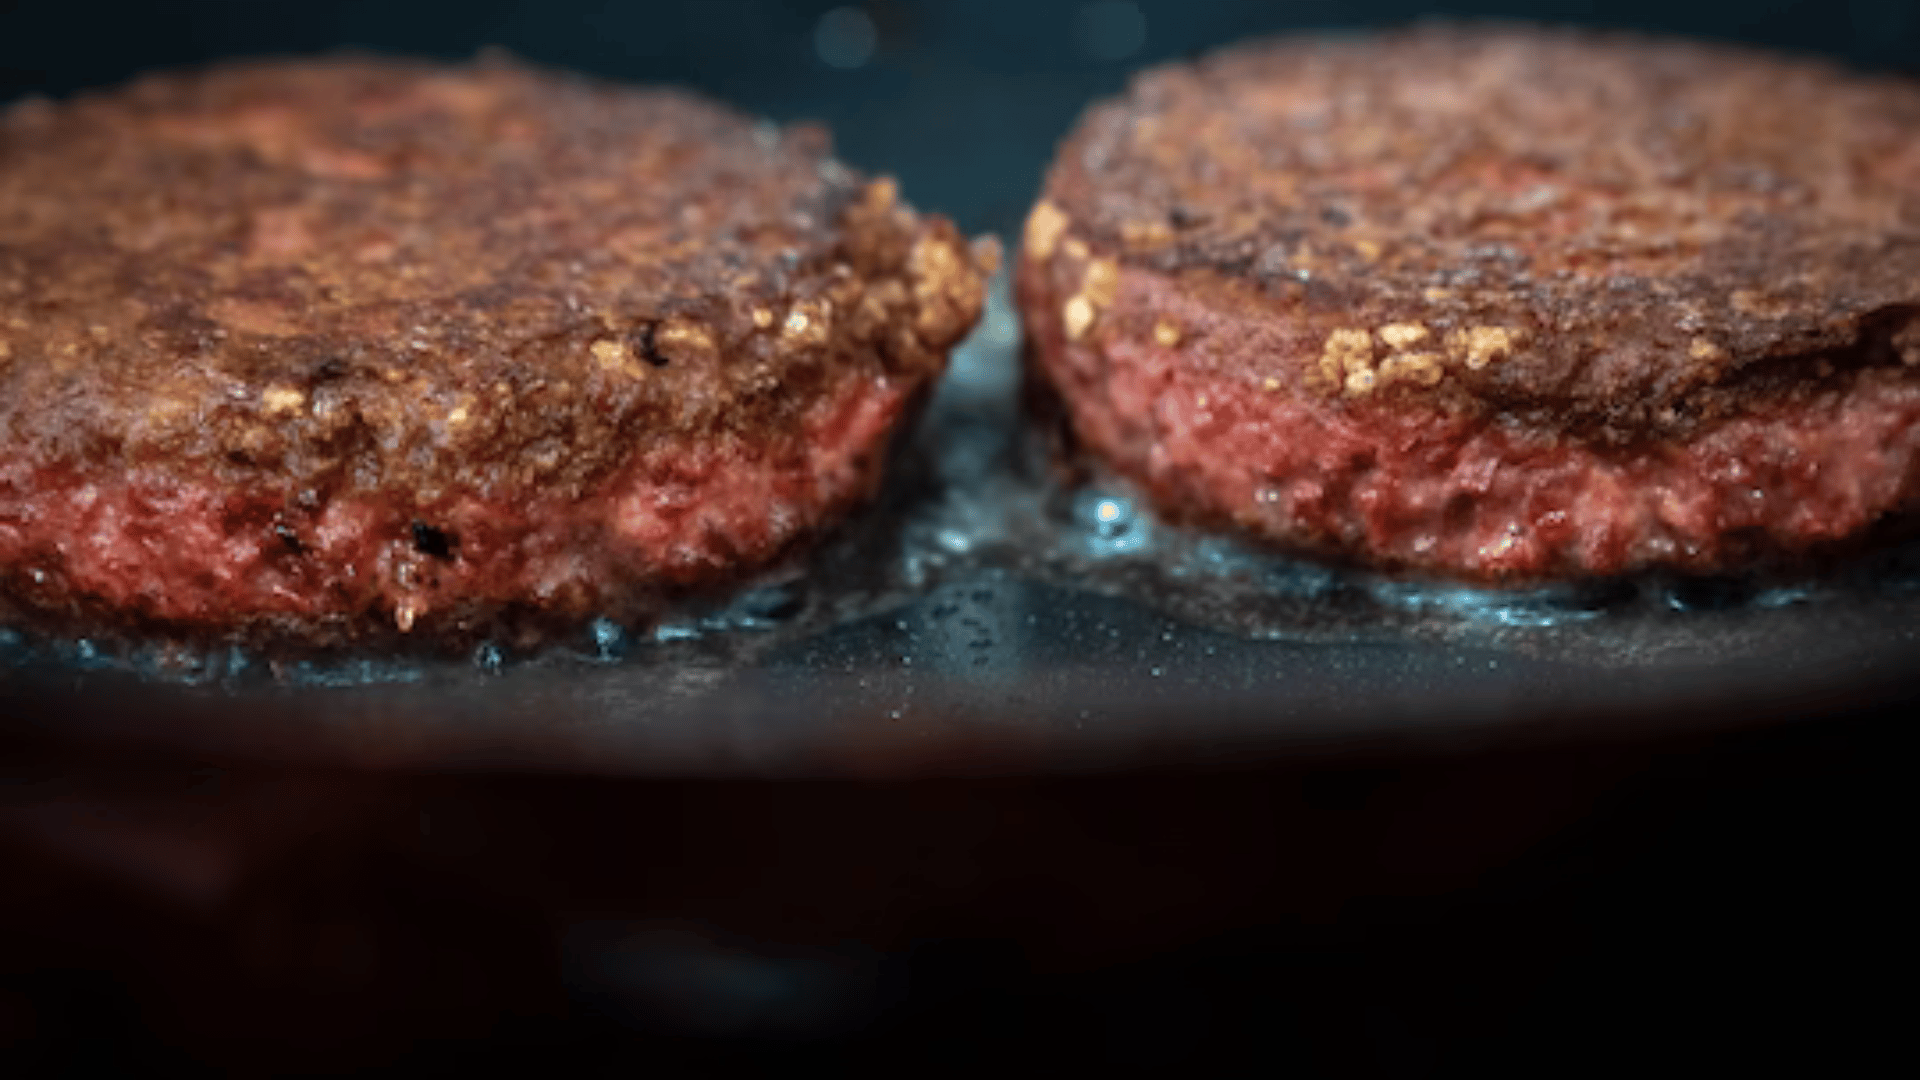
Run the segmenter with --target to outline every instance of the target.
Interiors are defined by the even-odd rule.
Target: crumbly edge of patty
[[[1273,390],[1283,387],[1332,402],[1431,411],[1441,415],[1490,418],[1600,447],[1640,448],[1650,441],[1685,439],[1746,412],[1832,390],[1869,368],[1920,382],[1920,303],[1889,305],[1834,327],[1835,344],[1797,350],[1795,340],[1775,341],[1772,354],[1727,367],[1724,381],[1699,383],[1637,415],[1631,424],[1558,400],[1490,392],[1487,383],[1527,352],[1553,349],[1551,339],[1526,312],[1498,312],[1486,320],[1387,315],[1370,322],[1357,312],[1315,304],[1294,293],[1279,293],[1209,267],[1164,271],[1128,259],[1126,250],[1084,235],[1054,203],[1043,197],[1028,216],[1020,258],[1030,305],[1048,303],[1069,342],[1097,336],[1103,327],[1124,326],[1126,332],[1189,347],[1210,337],[1244,337],[1235,322],[1263,324],[1260,336],[1233,347],[1211,345],[1198,351],[1195,362],[1224,373],[1246,373]],[[1192,325],[1131,311],[1121,289],[1122,277],[1162,282],[1188,296],[1207,314]],[[1676,344],[1676,362],[1729,359],[1703,343]]]
[[[426,501],[457,491],[587,493],[641,449],[664,439],[744,439],[792,427],[807,402],[846,370],[913,382],[937,378],[949,349],[973,326],[984,299],[986,253],[974,251],[944,219],[922,217],[896,200],[891,180],[871,182],[840,214],[840,239],[792,274],[779,298],[738,304],[721,292],[678,308],[740,307],[710,319],[683,312],[612,325],[594,315],[511,348],[475,353],[467,369],[420,377],[403,364],[382,363],[387,341],[265,337],[250,346],[272,357],[270,373],[209,379],[197,368],[184,371],[192,387],[89,384],[90,351],[114,344],[83,341],[53,356],[0,339],[0,375],[13,393],[0,419],[11,454],[41,465],[96,471],[155,466],[216,477],[237,488],[286,488],[295,516],[340,493],[412,491]]]
[[[507,629],[525,638],[564,634],[595,615],[641,624],[661,616],[679,597],[712,590],[769,569],[832,527],[879,486],[888,444],[930,391],[949,350],[977,319],[996,248],[989,242],[969,248],[945,221],[925,222],[897,203],[890,182],[879,181],[845,213],[849,233],[905,246],[897,277],[872,282],[837,274],[843,318],[828,319],[836,294],[790,310],[776,331],[800,347],[853,359],[827,365],[818,382],[790,393],[783,423],[664,434],[635,447],[626,466],[579,491],[556,485],[446,486],[427,492],[391,482],[323,491],[249,471],[243,483],[213,468],[199,475],[175,461],[134,468],[8,456],[9,483],[0,492],[0,528],[12,532],[0,598],[11,595],[15,620],[60,633],[169,633],[282,646],[467,641]],[[49,535],[31,524],[54,488],[91,526]],[[144,547],[168,548],[154,581],[114,564]],[[261,576],[243,589],[228,584],[241,571]],[[62,554],[73,543],[84,546],[85,560]],[[68,573],[68,561],[89,563],[85,572]],[[135,473],[159,491],[141,491]]]
[[[1843,544],[1920,502],[1920,378],[1899,363],[1837,368],[1720,417],[1695,421],[1682,433],[1625,440],[1585,438],[1490,409],[1449,407],[1421,390],[1422,364],[1370,365],[1384,384],[1361,396],[1328,391],[1320,332],[1289,313],[1203,281],[1126,266],[1067,233],[1035,246],[1032,229],[1017,277],[1031,368],[1058,396],[1075,440],[1147,491],[1164,514],[1205,526],[1230,528],[1290,552],[1388,570],[1502,584],[1664,569],[1710,574],[1799,561]]]

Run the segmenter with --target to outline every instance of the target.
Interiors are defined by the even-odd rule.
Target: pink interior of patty
[[[907,400],[903,388],[884,380],[845,379],[785,435],[663,446],[640,453],[626,470],[583,499],[571,500],[534,493],[516,499],[465,493],[422,508],[406,497],[344,493],[313,516],[276,518],[290,503],[286,492],[239,490],[155,469],[107,473],[0,459],[0,557],[29,595],[100,604],[182,624],[221,624],[261,617],[307,618],[375,610],[390,613],[402,629],[451,604],[525,602],[585,615],[639,587],[710,584],[769,562],[803,534],[872,492],[885,443]],[[417,520],[449,547],[442,555],[423,550],[414,533]]]
[[[1037,332],[1052,334],[1057,347],[1040,352],[1067,396],[1079,436],[1166,502],[1301,547],[1364,558],[1368,562],[1499,581],[1572,574],[1606,575],[1657,566],[1703,571],[1720,569],[1759,534],[1788,551],[1855,534],[1883,514],[1920,499],[1920,386],[1895,371],[1867,371],[1849,388],[1760,409],[1679,439],[1616,449],[1402,400],[1346,399],[1301,388],[1297,374],[1268,387],[1270,373],[1304,366],[1310,358],[1282,354],[1207,368],[1186,351],[1116,332],[1068,345],[1044,317]],[[1121,294],[1139,310],[1197,323],[1207,318],[1174,290],[1129,272]]]

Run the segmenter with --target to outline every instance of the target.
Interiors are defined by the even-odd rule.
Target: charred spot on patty
[[[313,367],[307,379],[313,385],[329,383],[346,377],[352,369],[344,359],[337,357],[328,357]]]
[[[659,325],[658,321],[648,321],[640,326],[632,337],[635,350],[644,361],[653,367],[660,368],[668,366],[670,359],[659,350],[657,343]]]
[[[451,561],[455,556],[455,549],[458,544],[457,537],[416,519],[411,524],[410,531],[414,549],[422,554],[442,560]]]

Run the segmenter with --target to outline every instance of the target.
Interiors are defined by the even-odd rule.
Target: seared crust
[[[150,78],[114,95],[15,106],[0,127],[0,339],[9,355],[0,422],[12,445],[203,467],[242,484],[259,478],[366,487],[579,490],[628,461],[641,440],[788,424],[832,368],[854,363],[924,379],[970,324],[973,268],[951,226],[896,212],[890,181],[867,184],[829,158],[825,133],[804,127],[779,131],[678,91],[624,89],[493,62],[460,70],[365,59],[239,66]]]
[[[1833,544],[1920,500],[1920,86],[1726,47],[1543,29],[1432,26],[1372,38],[1267,42],[1143,74],[1124,98],[1091,108],[1062,148],[1026,228],[1017,284],[1034,364],[1064,399],[1075,434],[1177,516],[1239,528],[1288,549],[1385,568],[1505,582],[1663,568],[1719,573]]]
[[[1122,264],[1179,277],[1183,289],[1291,311],[1314,346],[1306,368],[1272,373],[1332,394],[1425,395],[1456,409],[1499,409],[1534,423],[1614,440],[1689,428],[1832,366],[1920,360],[1920,332],[1902,332],[1920,295],[1920,85],[1734,49],[1621,35],[1438,26],[1364,40],[1284,40],[1245,47],[1142,75],[1125,98],[1092,108],[1059,154],[1031,240],[1057,254],[1071,238]]]
[[[114,612],[127,604],[162,622],[218,626],[267,617],[288,627],[379,612],[407,628],[426,612],[514,602],[583,614],[637,589],[712,582],[764,563],[871,485],[888,426],[939,371],[980,310],[982,269],[948,222],[914,215],[887,180],[867,182],[830,158],[825,132],[804,125],[779,130],[682,92],[617,87],[487,59],[461,68],[361,58],[240,64],[146,78],[125,89],[66,102],[22,101],[0,116],[0,561],[28,608]],[[35,499],[83,509],[93,483],[232,495],[247,506],[217,510],[222,543],[259,544],[299,602],[258,594],[182,599],[164,579],[114,600],[75,576],[86,541],[31,536]],[[740,535],[731,522],[656,528],[591,500],[670,490],[697,504],[705,476],[759,471],[783,484],[818,470],[818,488],[758,511],[775,524]],[[500,570],[437,517],[459,509],[504,552],[545,528],[541,558],[579,561],[560,584]],[[422,594],[410,580],[456,576],[462,559],[476,564],[465,580]],[[132,541],[90,516],[77,527],[108,530],[100,545]],[[844,469],[801,458],[844,436],[829,453]],[[322,560],[320,568],[281,567],[291,556]],[[380,533],[355,549],[342,530]],[[550,515],[581,515],[560,529]]]

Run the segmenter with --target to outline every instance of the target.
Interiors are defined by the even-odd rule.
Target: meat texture
[[[681,91],[619,87],[489,59],[460,67],[348,57],[231,65],[156,77],[60,104],[28,99],[0,114],[0,616],[72,630],[114,626],[333,643],[388,636],[473,636],[501,623],[558,624],[596,614],[642,621],[674,594],[727,582],[779,560],[875,490],[889,440],[978,315],[984,292],[983,264],[947,221],[915,215],[887,179],[867,181],[833,160],[821,129],[765,125]]]
[[[1035,370],[1059,393],[1076,437],[1177,516],[1237,529],[1288,550],[1380,568],[1496,583],[1644,570],[1729,571],[1825,549],[1915,505],[1920,474],[1920,86],[1727,46],[1537,28],[1435,25],[1358,39],[1291,39],[1257,43],[1140,75],[1122,98],[1092,107],[1063,146],[1026,228],[1017,284]]]

